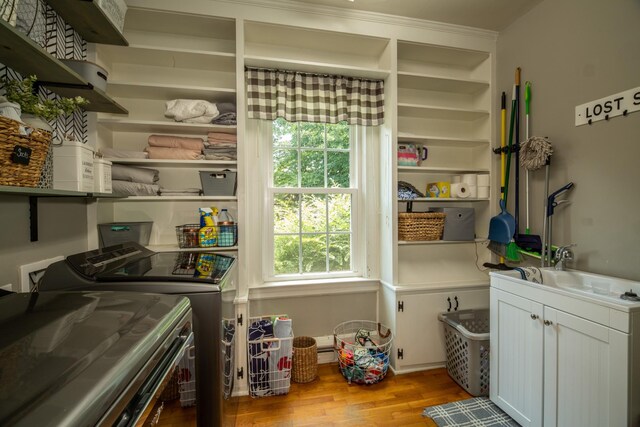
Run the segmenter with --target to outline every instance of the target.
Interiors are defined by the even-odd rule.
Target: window
[[[353,274],[357,270],[354,258],[354,248],[356,244],[356,208],[359,200],[357,172],[355,128],[347,124],[291,123],[280,118],[272,122],[270,161],[270,176],[267,183],[269,221],[266,245],[269,255],[267,269],[274,278],[320,277]]]

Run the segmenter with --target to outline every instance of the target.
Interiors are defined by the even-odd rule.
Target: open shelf
[[[237,201],[237,196],[201,196],[196,195],[192,196],[123,196],[124,198],[120,201],[126,201],[139,202],[150,201],[154,202],[161,201]]]
[[[400,116],[421,118],[438,119],[453,120],[472,121],[480,118],[489,116],[489,111],[476,109],[456,108],[426,105],[402,103],[398,103],[398,115]]]
[[[477,198],[433,198],[425,197],[423,198],[417,198],[408,200],[406,199],[397,199],[398,203],[415,202],[483,202],[491,200],[487,198],[481,198],[483,199]]]
[[[398,140],[404,142],[410,143],[411,142],[420,142],[430,146],[457,147],[478,147],[487,145],[491,142],[489,139],[479,138],[467,138],[461,137],[441,136],[421,134],[417,134],[405,132],[398,132]]]
[[[203,160],[183,160],[161,159],[138,159],[116,158],[104,158],[114,164],[133,165],[151,167],[184,167],[182,166],[190,167],[194,166],[209,167],[227,167],[231,165],[236,166],[238,161]]]
[[[28,187],[8,186],[0,186],[0,194],[11,195],[20,195],[42,197],[50,196],[57,197],[88,197],[87,193],[83,192],[64,190],[60,190],[37,188]]]
[[[108,89],[110,94],[115,97],[124,98],[139,98],[163,100],[176,99],[214,99],[219,102],[235,102],[236,96],[236,90],[232,88],[216,88],[201,86],[177,85],[173,85],[157,83],[144,83],[132,81],[116,81],[110,80],[108,83]]]
[[[340,75],[373,79],[384,79],[390,74],[390,70],[385,70],[340,64],[300,60],[292,59],[268,57],[252,55],[248,55],[243,58],[246,66],[262,68],[290,70],[313,73]]]
[[[104,92],[96,88],[70,68],[44,50],[32,40],[16,30],[5,21],[0,18],[0,62],[16,70],[24,76],[36,75],[39,83],[49,88],[59,95],[69,97],[82,96],[91,102],[83,108],[88,111],[117,113],[118,114],[127,114],[127,110],[114,101]]]
[[[210,132],[218,132],[235,134],[237,126],[228,126],[209,124],[205,124],[185,123],[172,121],[134,120],[121,118],[105,117],[99,117],[98,123],[113,131],[128,132],[167,133],[180,133],[201,135]]]
[[[399,240],[397,245],[410,246],[425,245],[456,244],[473,244],[483,242],[488,239],[476,239],[469,241],[446,241],[442,240],[420,241],[403,241]]]
[[[118,29],[109,19],[103,11],[96,3],[96,1],[87,0],[83,1],[71,0],[47,0],[47,3],[77,32],[88,42],[110,44],[127,46],[128,42],[123,35]]]
[[[489,169],[460,168],[448,167],[434,167],[412,166],[398,166],[397,168],[398,172],[421,173],[489,173]]]
[[[489,88],[489,82],[481,80],[458,78],[452,78],[420,73],[398,72],[398,87],[403,88],[421,90],[439,91],[466,94],[472,94]]]

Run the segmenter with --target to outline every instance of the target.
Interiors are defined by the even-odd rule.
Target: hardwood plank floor
[[[336,364],[324,364],[319,366],[317,379],[307,384],[292,383],[288,395],[261,398],[241,397],[240,400],[236,426],[275,426],[279,427],[300,426],[436,426],[430,419],[422,417],[422,412],[425,407],[469,398],[472,397],[456,384],[448,375],[445,369],[437,369],[401,375],[394,375],[390,372],[381,383],[373,385],[349,385],[340,373]],[[159,422],[158,427],[195,427],[195,408],[182,409],[176,401],[166,405]]]

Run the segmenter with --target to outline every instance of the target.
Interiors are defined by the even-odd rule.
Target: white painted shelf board
[[[421,90],[428,90],[442,92],[449,92],[467,94],[472,94],[489,88],[489,82],[481,80],[448,77],[428,74],[405,72],[398,72],[398,87],[403,88]]]
[[[199,99],[214,100],[218,102],[235,102],[236,96],[236,90],[232,88],[221,88],[198,86],[176,85],[145,83],[130,81],[108,81],[108,91],[111,96],[123,98],[138,98],[163,100],[178,99]]]
[[[109,63],[121,63],[143,65],[158,66],[174,68],[203,68],[211,70],[220,70],[232,72],[235,68],[235,53],[224,52],[220,51],[208,51],[193,49],[186,49],[148,45],[135,44],[131,44],[127,47],[109,45],[99,45],[98,50],[98,55],[110,59]]]
[[[193,166],[212,167],[220,167],[232,165],[237,165],[237,161],[198,160],[182,160],[160,159],[136,159],[114,158],[106,158],[104,159],[113,162],[111,163],[118,164],[135,165],[151,167],[189,167]]]
[[[431,198],[426,197],[424,198],[417,198],[409,200],[405,199],[400,199],[396,200],[400,203],[409,202],[482,202],[489,201],[489,198]]]
[[[239,246],[221,247],[215,247],[199,248],[201,247],[193,248],[181,248],[177,245],[147,245],[146,248],[155,252],[172,252],[176,251],[183,252],[214,252],[237,251]]]
[[[161,121],[143,120],[138,120],[125,118],[105,117],[98,117],[98,124],[102,125],[113,131],[134,132],[161,133],[183,133],[204,135],[208,132],[212,131],[235,134],[237,126],[227,126],[208,124],[185,123],[166,120]]]
[[[446,241],[442,240],[422,241],[398,241],[398,245],[405,246],[429,245],[438,244],[471,244],[480,243],[485,241],[488,239],[476,239],[471,241]]]
[[[416,42],[398,41],[398,68],[401,72],[401,64],[405,61],[413,61],[427,63],[440,64],[444,66],[451,66],[452,68],[461,67],[472,69],[488,59],[490,53],[440,46],[423,44]]]
[[[489,116],[489,111],[487,110],[444,107],[430,105],[426,105],[402,103],[398,103],[398,116],[435,119],[458,120],[470,121]]]
[[[399,141],[408,142],[420,141],[430,146],[439,146],[462,147],[474,147],[486,145],[490,143],[490,139],[476,138],[450,137],[444,136],[427,135],[404,132],[399,132],[397,136]]]
[[[435,167],[413,166],[398,166],[397,168],[398,172],[421,173],[489,173],[489,169],[464,168],[442,167]]]
[[[152,202],[165,201],[237,201],[237,196],[200,196],[195,195],[191,196],[128,196],[121,201],[141,202],[148,201]]]
[[[384,285],[399,293],[403,292],[424,291],[434,291],[432,292],[454,289],[462,289],[482,287],[489,287],[489,277],[484,279],[448,282],[432,282],[410,283],[403,283],[393,286],[385,283]]]
[[[246,66],[255,67],[260,67],[274,69],[281,69],[301,71],[304,72],[333,74],[374,79],[383,79],[390,75],[390,70],[377,69],[339,64],[298,60],[285,58],[278,58],[249,55],[244,56]]]

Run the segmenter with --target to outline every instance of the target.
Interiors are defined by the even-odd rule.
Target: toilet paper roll
[[[476,186],[477,184],[477,174],[463,174],[462,177],[462,183],[467,183],[465,184]]]
[[[489,198],[490,187],[488,186],[478,186],[477,189],[477,197],[481,199],[485,199]]]
[[[477,183],[478,187],[488,187],[490,184],[489,179],[489,175],[487,174],[480,174],[478,175],[477,176]]]
[[[452,178],[451,183],[461,183],[462,181],[462,176],[460,175],[453,175]]]
[[[475,185],[469,185],[469,198],[478,198],[478,187]]]
[[[451,196],[455,198],[466,198],[470,197],[469,185],[464,183],[452,183],[451,186]]]

